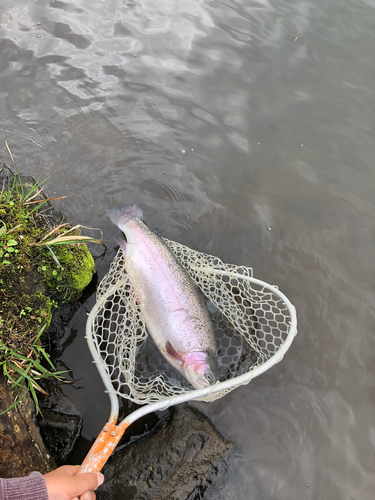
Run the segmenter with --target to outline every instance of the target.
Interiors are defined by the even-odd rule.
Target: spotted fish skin
[[[174,367],[178,369],[195,388],[203,388],[216,382],[217,362],[217,352],[213,328],[203,296],[187,272],[161,238],[150,229],[143,221],[143,213],[134,203],[111,211],[107,215],[125,233],[127,241],[119,241],[120,246],[125,254],[125,267],[141,307],[148,331],[162,354]]]

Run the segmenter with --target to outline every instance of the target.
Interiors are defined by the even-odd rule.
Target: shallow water
[[[135,200],[143,207],[147,221],[165,236],[229,262],[253,266],[257,278],[277,284],[297,307],[299,333],[284,360],[246,387],[242,387],[215,403],[200,406],[225,436],[238,444],[238,451],[225,484],[215,485],[204,499],[289,499],[371,500],[375,494],[375,373],[374,322],[375,207],[374,196],[375,4],[373,0],[260,1],[164,0],[120,1],[2,0],[0,19],[0,128],[2,140],[7,140],[23,174],[45,177],[58,169],[46,185],[49,196],[68,196],[56,204],[72,222],[102,228],[107,241],[120,234],[104,217],[105,209]],[[84,310],[74,320],[62,359],[79,379],[79,388],[69,388],[86,413],[80,446],[83,451],[107,419],[109,405],[83,339]],[[115,242],[108,242],[108,252],[97,260],[99,279],[105,273],[115,253]],[[251,477],[259,477],[259,488],[250,491]],[[6,149],[2,145],[0,160],[10,162]],[[84,306],[89,310],[95,298],[90,297]]]

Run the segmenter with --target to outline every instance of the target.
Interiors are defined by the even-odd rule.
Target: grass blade
[[[21,398],[17,400],[8,407],[7,409],[0,413],[0,415],[2,415],[6,413],[8,411],[12,409],[20,403],[26,397],[27,393],[26,389],[25,392]]]
[[[54,371],[55,369],[55,368],[51,360],[49,355],[46,352],[41,346],[36,346],[36,349],[42,354],[44,358],[49,364],[52,368]]]
[[[39,209],[45,204],[46,204],[48,200],[44,200],[44,201],[35,207],[29,212],[29,216],[31,215]]]
[[[36,246],[57,245],[64,245],[81,243],[85,243],[89,242],[99,244],[104,244],[99,240],[86,236],[76,236],[70,235],[72,236],[59,236],[51,240],[45,242],[33,243],[29,243],[30,246]]]
[[[36,414],[40,413],[43,417],[43,415],[39,406],[39,405],[36,393],[32,383],[29,383],[29,390],[31,394],[35,404],[36,408]],[[46,394],[47,396],[47,394],[44,390],[44,394]]]
[[[6,146],[10,156],[12,160],[13,164],[15,164],[14,158],[8,145],[7,141],[5,141]]]
[[[40,175],[37,180],[31,189],[27,194],[22,200],[23,203],[27,202],[27,200],[30,200],[38,194],[39,193],[35,193],[32,197],[31,194],[39,188],[40,189],[39,194],[42,190],[42,187],[45,182],[58,170],[55,170],[42,181],[40,182],[39,183]],[[44,202],[48,201],[49,200],[44,200]]]
[[[33,342],[33,346],[35,346],[39,340],[40,337],[44,331],[47,325],[43,325],[43,326],[39,331],[36,337]]]

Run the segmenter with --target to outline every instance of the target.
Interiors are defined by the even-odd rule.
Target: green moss
[[[77,248],[77,253],[72,263],[71,272],[71,284],[74,289],[80,292],[91,282],[93,274],[95,271],[95,265],[94,260],[86,245],[82,244],[81,246]]]
[[[94,272],[94,261],[85,243],[71,245],[45,246],[36,246],[52,228],[45,226],[45,218],[34,210],[35,204],[27,204],[21,192],[17,189],[0,192],[0,335],[6,332],[26,332],[31,337],[35,336],[42,326],[50,324],[52,316],[52,300],[75,301],[91,280]],[[54,237],[67,230],[66,226],[56,229]],[[74,230],[70,234],[79,235],[79,230]]]
[[[39,355],[52,366],[48,355],[40,345],[40,338],[46,327],[50,325],[52,318],[52,309],[58,300],[66,301],[78,299],[83,289],[91,282],[94,271],[94,261],[85,243],[58,245],[45,245],[47,235],[51,240],[51,232],[53,228],[53,239],[69,230],[66,224],[55,228],[47,226],[48,219],[36,210],[44,204],[34,204],[35,195],[27,201],[26,189],[27,185],[22,185],[18,177],[18,184],[14,181],[9,189],[0,191],[0,366],[15,390],[24,387],[30,390],[36,405],[38,405],[35,389],[42,390],[35,381],[52,374],[39,363]],[[39,195],[39,186],[30,184],[29,190]],[[70,235],[79,235],[79,231],[69,231]],[[60,376],[54,372],[52,376]]]
[[[85,287],[91,282],[93,274],[95,271],[95,264],[92,256],[85,244],[83,243],[77,245],[64,245],[52,247],[50,250],[46,249],[43,264],[37,268],[42,275],[44,281],[48,287],[59,292],[63,300],[69,301],[77,299]]]

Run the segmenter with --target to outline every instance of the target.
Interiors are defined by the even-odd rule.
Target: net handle
[[[118,425],[109,421],[105,425],[89,451],[81,465],[80,469],[78,470],[77,474],[82,474],[90,472],[100,472],[122,437],[129,424],[123,421]]]

